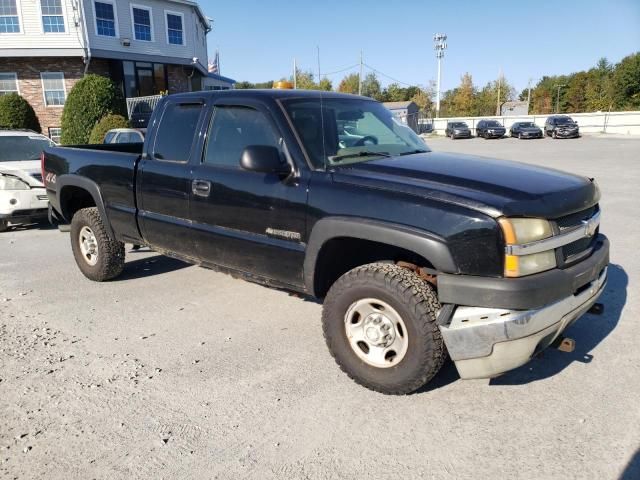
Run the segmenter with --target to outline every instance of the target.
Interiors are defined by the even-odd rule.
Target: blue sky
[[[480,86],[497,77],[500,69],[518,91],[526,87],[529,78],[537,79],[546,74],[561,74],[589,68],[603,55],[614,62],[635,51],[640,51],[640,0],[533,0],[516,0],[512,2],[424,0],[299,1],[261,0],[227,1],[199,0],[205,14],[214,20],[213,30],[208,36],[210,59],[218,48],[221,58],[221,73],[237,80],[264,81],[290,75],[294,56],[301,68],[317,71],[316,46],[320,47],[321,72],[331,72],[357,63],[362,48],[365,62],[382,72],[403,82],[423,85],[437,76],[432,37],[437,31],[448,34],[448,46],[443,65],[443,89],[456,87],[463,72],[470,71],[476,85]],[[336,85],[346,72],[329,76]],[[390,79],[379,76],[384,84],[392,83]]]

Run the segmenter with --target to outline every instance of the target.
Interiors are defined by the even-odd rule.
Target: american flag
[[[219,61],[219,52],[216,50],[215,56],[213,60],[208,63],[208,71],[209,73],[220,74]]]

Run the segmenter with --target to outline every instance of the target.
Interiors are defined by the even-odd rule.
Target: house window
[[[116,36],[116,26],[114,5],[111,3],[100,2],[96,1],[94,4],[96,23],[96,31],[98,35],[114,37]]]
[[[146,7],[136,6],[132,6],[132,18],[134,29],[134,39],[142,41],[152,41],[151,9]]]
[[[42,17],[43,29],[44,33],[61,33],[65,32],[65,28],[62,4],[62,0],[40,0]]]
[[[167,27],[167,40],[169,44],[182,45],[184,44],[183,39],[183,18],[182,14],[174,13],[166,13]]]
[[[41,77],[44,95],[45,105],[48,106],[63,106],[66,98],[66,91],[64,83],[64,74],[60,72],[42,72]]]
[[[48,130],[49,134],[49,138],[56,143],[60,144],[61,132],[61,128],[59,127],[49,127]]]
[[[17,0],[0,0],[0,33],[20,33],[20,23],[17,5]]]
[[[3,95],[13,93],[19,93],[18,86],[17,77],[17,73],[0,73],[0,96]]]

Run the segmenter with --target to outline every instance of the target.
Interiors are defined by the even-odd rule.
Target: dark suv
[[[500,138],[504,136],[506,132],[506,130],[498,121],[494,120],[481,120],[476,127],[476,134],[478,137],[482,137],[486,139],[493,138]]]
[[[545,135],[550,136],[553,138],[576,138],[580,137],[578,124],[570,117],[565,115],[555,115],[547,118],[544,128]]]
[[[445,134],[452,139],[461,138],[471,138],[471,130],[465,122],[448,122],[446,127]]]

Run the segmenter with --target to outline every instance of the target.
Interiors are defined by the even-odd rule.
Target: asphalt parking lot
[[[321,332],[319,304],[141,250],[128,251],[124,276],[115,281],[98,285],[85,279],[74,263],[67,234],[40,226],[20,227],[0,235],[0,470],[5,478],[135,478],[308,479],[521,478],[640,479],[640,322],[640,256],[637,251],[640,240],[640,139],[584,137],[576,140],[469,140],[429,139],[431,149],[507,158],[570,171],[596,178],[602,190],[602,229],[612,243],[610,280],[602,299],[606,309],[602,316],[586,315],[566,332],[578,343],[573,354],[550,350],[523,367],[493,380],[461,381],[449,362],[428,388],[406,397],[386,397],[358,386],[341,373],[326,349]]]

